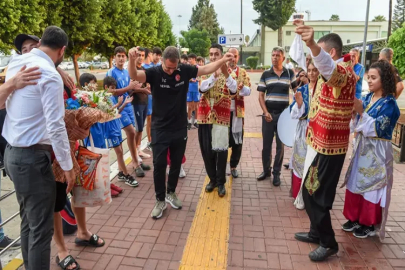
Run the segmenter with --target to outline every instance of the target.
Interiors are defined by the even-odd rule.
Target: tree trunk
[[[391,34],[392,28],[392,0],[389,0],[389,17],[388,28],[387,43]]]
[[[265,34],[266,28],[263,24],[261,27],[261,34],[260,39],[261,37],[260,48],[260,55],[261,63],[265,63],[265,45],[266,47],[265,38]]]
[[[76,81],[79,86],[80,87],[82,87],[78,84],[80,84],[79,81],[80,76],[78,63],[78,59],[80,55],[76,54],[74,54],[73,56],[74,72],[75,70]]]
[[[278,46],[281,47],[283,46],[283,30],[281,26],[278,30]]]
[[[109,59],[109,67],[110,69],[113,68],[113,63],[112,65],[113,57],[114,56],[110,56]]]

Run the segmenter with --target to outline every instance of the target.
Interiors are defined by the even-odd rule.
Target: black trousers
[[[232,168],[236,168],[238,165],[239,164],[242,152],[242,144],[236,144],[232,133],[232,126],[233,112],[231,112],[231,122],[229,132],[229,147],[232,148],[232,151],[230,159],[230,167]],[[242,128],[242,141],[244,136],[244,131]]]
[[[271,169],[272,149],[273,139],[276,135],[276,154],[273,165],[273,175],[280,175],[284,153],[284,146],[278,136],[277,132],[278,120],[280,116],[281,112],[276,114],[270,113],[273,119],[271,122],[267,122],[263,116],[262,119],[262,129],[263,145],[262,156],[263,172],[270,173]]]
[[[228,154],[228,150],[224,151],[217,152],[212,150],[212,124],[200,124],[198,130],[198,136],[202,155],[207,173],[210,179],[210,182],[220,185],[224,185],[226,182],[226,167]]]
[[[51,156],[50,152],[43,150],[37,150],[25,148],[18,148],[7,145],[4,160],[7,173],[14,184],[17,200],[20,206],[21,228],[21,248],[25,269],[34,270],[39,269],[43,270],[50,269],[51,243],[54,229],[53,222],[56,193],[56,187],[54,175],[52,169]]]
[[[176,131],[159,130],[153,129],[151,130],[153,158],[154,172],[153,171],[156,199],[164,202],[166,194],[166,179],[167,157],[168,150],[170,150],[170,155],[171,163],[167,186],[167,192],[175,192],[177,186],[181,165],[182,159],[184,155],[188,138],[187,135],[187,128]]]
[[[310,219],[311,224],[310,229],[310,235],[320,239],[320,245],[327,248],[338,248],[338,245],[335,239],[335,235],[332,226],[330,214],[333,204],[339,179],[345,158],[345,154],[332,156],[324,155],[318,153],[312,164],[310,169],[305,179],[303,191],[303,197],[306,211]],[[307,182],[312,180],[314,181],[314,186],[319,181],[319,188],[314,191],[313,189],[307,187]]]

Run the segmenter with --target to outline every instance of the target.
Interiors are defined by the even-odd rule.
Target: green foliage
[[[176,43],[176,39],[172,31],[172,26],[173,28],[172,22],[169,15],[165,10],[163,5],[160,1],[160,4],[158,8],[159,12],[158,19],[158,41],[153,45],[159,47],[163,49],[167,47],[168,46],[174,46]]]
[[[259,13],[259,17],[253,21],[260,25],[270,28],[275,31],[279,29],[278,44],[282,44],[282,36],[280,31],[282,27],[286,24],[291,16],[295,10],[295,4],[296,0],[253,0],[253,8]]]
[[[340,19],[339,15],[335,14],[332,14],[330,19],[328,20],[331,21],[340,21]]]
[[[372,21],[373,22],[383,22],[387,21],[387,20],[384,15],[377,15],[377,17],[376,15]]]
[[[393,64],[396,66],[400,74],[404,75],[405,73],[405,48],[404,44],[405,36],[405,23],[404,26],[398,29],[394,32],[392,34],[389,39],[388,46],[394,50]]]
[[[393,31],[395,31],[403,26],[403,25],[405,21],[405,0],[397,0],[397,4],[395,5],[393,17],[392,27]]]
[[[0,1],[0,51],[6,54],[10,54],[10,50],[13,46],[13,41],[16,35],[18,34],[19,20],[21,12],[17,7],[17,1],[10,0],[8,1]]]
[[[209,36],[211,43],[218,43],[218,35],[224,33],[224,29],[220,27],[217,18],[217,14],[215,11],[214,5],[210,4],[210,0],[198,0],[198,3],[192,9],[192,15],[189,21],[189,30],[196,29],[201,31],[206,30],[209,34]]]
[[[255,19],[254,22],[260,25],[263,25],[270,28],[275,31],[284,26],[288,21],[292,14],[295,10],[295,0],[253,0],[253,7],[259,14],[259,18]]]
[[[210,38],[209,37],[209,33],[205,30],[200,31],[196,29],[192,29],[188,31],[181,31],[181,33],[183,37],[179,39],[179,42],[181,47],[185,47],[190,49],[190,53],[194,53],[199,56],[206,57],[208,56],[209,52],[209,48],[211,44]]]
[[[256,69],[259,59],[259,58],[255,56],[251,56],[247,58],[246,61],[250,68],[255,69]]]

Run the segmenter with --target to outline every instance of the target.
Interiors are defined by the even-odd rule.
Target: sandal
[[[80,266],[74,258],[70,255],[68,255],[68,256],[61,261],[60,262],[59,256],[56,256],[56,261],[57,265],[63,269],[64,270],[80,270]],[[69,269],[67,268],[73,264],[76,264],[76,267],[71,269]]]
[[[75,240],[75,244],[79,246],[88,246],[97,247],[101,247],[105,245],[105,241],[98,236],[99,235],[93,234],[90,238],[89,240],[84,240],[77,238]],[[102,241],[101,245],[100,243],[99,245],[98,241],[100,238]]]

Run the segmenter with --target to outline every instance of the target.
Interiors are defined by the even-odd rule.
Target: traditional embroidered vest
[[[198,106],[198,115],[197,119],[199,124],[216,124],[230,127],[230,116],[231,98],[231,94],[226,84],[226,79],[224,75],[220,74],[214,86],[206,92],[202,94]],[[229,74],[236,80],[236,74],[230,70],[228,70]],[[210,100],[212,100],[213,104],[212,109]]]
[[[244,86],[251,87],[250,79],[245,69],[237,67],[235,74],[236,74],[238,89],[238,94],[233,97],[235,101],[235,105],[236,115],[238,118],[244,118],[245,112],[244,97],[239,95],[239,92]]]
[[[343,62],[338,63],[330,79],[327,81],[321,76],[319,76],[311,102],[309,114],[309,123],[307,131],[307,144],[319,153],[326,155],[337,155],[347,153],[350,133],[350,124],[356,87],[356,81],[350,61],[350,56],[345,55]]]

